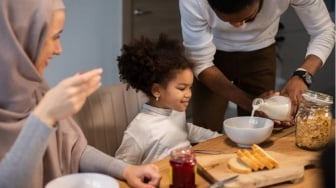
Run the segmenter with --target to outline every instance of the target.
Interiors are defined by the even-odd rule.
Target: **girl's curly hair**
[[[193,64],[184,56],[184,49],[180,41],[176,40],[170,39],[166,35],[161,33],[157,41],[153,41],[143,36],[140,39],[132,41],[130,45],[124,45],[121,50],[122,54],[117,58],[119,71],[121,81],[126,82],[132,87],[143,92],[150,97],[153,97],[151,90],[153,84],[156,83],[166,86],[169,81],[175,77],[176,71],[181,70],[192,69]]]

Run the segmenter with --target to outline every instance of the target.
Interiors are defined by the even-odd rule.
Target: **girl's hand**
[[[48,91],[41,101],[36,107],[33,113],[41,119],[42,121],[51,126],[54,126],[55,122],[70,116],[74,114],[80,110],[84,104],[86,100],[86,98],[99,88],[101,85],[101,79],[102,69],[100,68],[83,73],[74,75],[74,76],[67,78],[62,81],[56,86]]]

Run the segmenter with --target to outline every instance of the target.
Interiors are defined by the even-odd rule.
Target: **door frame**
[[[132,39],[132,35],[133,29],[132,25],[133,21],[133,0],[122,0],[123,4],[122,2],[122,43],[125,44],[129,43]]]

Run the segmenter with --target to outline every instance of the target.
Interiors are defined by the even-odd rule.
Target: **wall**
[[[103,85],[119,82],[118,71],[116,63],[116,58],[120,52],[122,36],[122,1],[118,0],[66,0],[66,23],[61,38],[63,49],[63,54],[53,59],[46,70],[45,76],[50,86],[54,86],[61,80],[64,78],[74,74],[79,71],[85,71],[97,67],[101,67],[104,69],[103,78]]]

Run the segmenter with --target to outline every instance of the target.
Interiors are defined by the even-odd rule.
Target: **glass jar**
[[[333,103],[333,97],[325,94],[309,90],[307,90],[302,94],[303,98],[301,102],[297,113],[295,119],[296,131],[295,135],[296,145],[301,148],[311,150],[319,150],[324,148],[328,143],[330,138],[331,132],[332,115],[331,110],[331,106]]]
[[[181,148],[175,150],[171,152],[170,159],[170,188],[196,188],[195,180],[196,174],[196,160],[194,152],[189,148]]]

